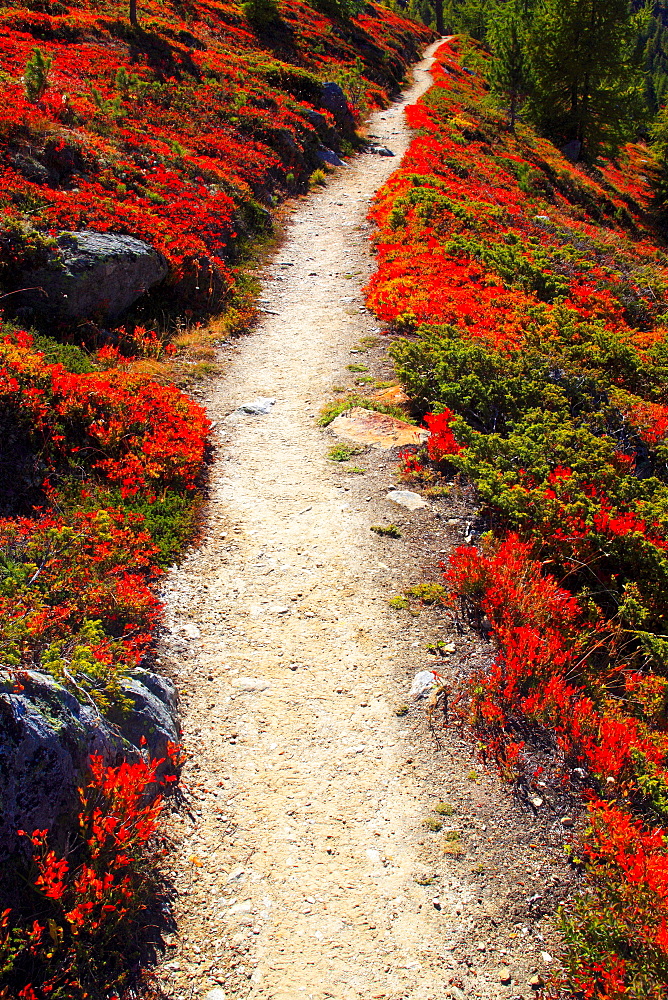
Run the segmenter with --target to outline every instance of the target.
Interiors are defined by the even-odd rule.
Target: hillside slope
[[[341,81],[354,101],[382,102],[399,81],[430,32],[369,4],[355,21],[334,21],[299,0],[282,3],[279,20],[254,28],[237,4],[220,2],[164,3],[153,0],[139,5],[139,26],[128,23],[125,2],[32,3],[0,11],[0,208],[0,288],[19,285],[22,267],[45,255],[44,238],[60,230],[114,231],[142,238],[167,257],[178,296],[192,304],[216,305],[233,283],[233,266],[243,237],[268,225],[267,209],[288,193],[303,190],[310,173],[323,164],[317,153],[323,146],[350,149],[353,122],[347,107],[324,93],[324,81]]]
[[[476,533],[481,545],[463,545],[444,567],[452,614],[495,638],[499,653],[487,671],[470,678],[466,704],[485,748],[537,808],[555,811],[578,794],[589,804],[590,830],[572,849],[590,861],[588,889],[565,915],[567,980],[570,989],[583,996],[664,997],[668,968],[668,844],[663,829],[668,813],[668,644],[668,471],[666,445],[668,429],[668,276],[664,239],[651,212],[651,154],[641,146],[628,146],[615,162],[596,169],[571,165],[555,147],[524,125],[511,132],[504,114],[490,102],[483,80],[468,67],[459,40],[440,48],[436,85],[409,116],[418,133],[402,165],[379,195],[372,216],[378,224],[378,270],[368,287],[368,303],[403,336],[391,345],[399,375],[432,432],[425,454],[406,457],[405,475],[432,485],[436,476],[473,482],[481,505]]]
[[[152,380],[139,362],[173,353],[172,330],[229,305],[241,252],[271,225],[271,209],[286,195],[303,191],[329,149],[345,155],[359,144],[355,116],[366,101],[384,102],[430,33],[370,4],[352,22],[329,18],[298,1],[281,4],[279,22],[254,30],[238,5],[214,3],[140,3],[136,28],[128,23],[125,3],[36,3],[0,8],[0,304],[12,317],[0,320],[0,795],[0,848],[4,864],[0,890],[0,998],[15,999],[129,996],[170,909],[158,875],[161,852],[155,836],[160,804],[147,804],[147,791],[165,790],[179,773],[177,691],[159,672],[154,641],[162,610],[153,587],[196,534],[205,493],[209,423],[202,408],[173,386]],[[137,313],[45,313],[39,305],[41,278],[63,272],[62,231],[118,234],[145,242],[169,273]]]

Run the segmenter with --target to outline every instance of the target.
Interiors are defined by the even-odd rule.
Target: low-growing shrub
[[[389,606],[395,610],[405,610],[410,607],[410,603],[406,597],[402,595],[396,595],[391,598],[388,601]],[[376,530],[373,527],[372,530]]]
[[[373,525],[370,530],[375,533],[383,537],[398,538],[402,537],[401,532],[393,523],[389,525]]]
[[[400,407],[383,403],[366,396],[349,394],[345,398],[330,402],[322,408],[318,421],[320,426],[326,426],[341,414],[355,407],[365,408],[390,415],[410,423],[414,422]]]
[[[329,450],[327,456],[330,461],[339,462],[345,462],[356,455],[360,453],[362,449],[352,446],[341,444],[332,446]]]
[[[309,177],[309,186],[312,188],[325,185],[327,181],[327,175],[323,169],[315,169]]]

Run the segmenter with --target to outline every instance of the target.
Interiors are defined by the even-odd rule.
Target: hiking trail
[[[374,267],[366,215],[372,196],[398,166],[411,138],[402,110],[427,90],[434,43],[414,71],[414,85],[388,109],[372,115],[369,136],[392,150],[394,157],[362,153],[295,208],[288,222],[283,245],[264,272],[260,306],[265,312],[255,331],[228,349],[226,375],[208,387],[206,398],[216,446],[204,540],[167,578],[163,662],[173,670],[182,693],[185,745],[192,756],[184,772],[191,813],[173,814],[168,826],[177,846],[170,862],[177,894],[175,909],[178,931],[159,970],[168,997],[370,1000],[426,1000],[457,995],[447,985],[453,975],[453,919],[464,938],[475,933],[463,910],[477,892],[456,860],[442,857],[440,898],[424,874],[425,793],[412,767],[412,734],[395,710],[408,699],[406,676],[395,665],[415,648],[386,602],[396,573],[382,560],[390,543],[369,532],[384,504],[388,520],[396,517],[385,498],[397,456],[373,479],[347,475],[326,456],[332,441],[314,419],[335,384],[346,380],[356,343],[380,330],[363,305],[361,289]],[[475,997],[531,995],[530,989],[501,985],[503,960],[481,947]],[[266,415],[252,416],[236,410],[260,397],[276,399]]]

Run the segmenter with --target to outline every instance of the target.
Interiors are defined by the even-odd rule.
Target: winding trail
[[[206,397],[210,415],[217,424],[218,445],[205,541],[166,581],[167,610],[163,662],[176,673],[184,695],[185,743],[194,753],[185,778],[192,791],[191,817],[174,815],[170,826],[178,847],[173,864],[179,938],[160,971],[168,997],[247,997],[281,1000],[336,998],[432,998],[448,996],[447,922],[431,901],[433,891],[419,883],[425,799],[409,767],[411,747],[394,709],[406,698],[405,679],[395,677],[397,657],[406,644],[387,605],[381,543],[370,531],[373,506],[341,484],[341,470],[326,459],[328,441],[312,420],[334,384],[345,379],[352,346],[378,328],[363,308],[361,287],[373,268],[366,217],[370,199],[397,166],[410,141],[402,110],[427,90],[432,46],[415,72],[415,83],[391,109],[373,115],[369,132],[397,156],[362,155],[294,210],[280,254],[266,270],[261,302],[268,309],[257,331],[233,348],[227,374]],[[277,398],[267,416],[244,416],[232,411],[257,397]],[[491,973],[478,979],[476,996],[505,995]],[[466,883],[452,874],[453,901],[466,894]]]

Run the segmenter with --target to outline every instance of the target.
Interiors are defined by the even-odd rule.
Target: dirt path
[[[361,288],[372,268],[366,213],[371,196],[395,169],[409,142],[402,106],[427,90],[427,62],[415,69],[416,82],[401,102],[373,117],[370,132],[396,156],[362,155],[295,210],[282,251],[266,272],[262,302],[268,311],[257,331],[234,348],[228,373],[206,399],[219,436],[206,540],[168,580],[164,664],[176,672],[184,694],[185,742],[194,754],[185,778],[192,791],[192,814],[173,818],[173,833],[179,844],[174,864],[179,934],[160,971],[168,997],[247,997],[286,1000],[458,997],[447,985],[453,974],[453,918],[461,940],[475,933],[461,912],[477,892],[455,861],[445,857],[439,900],[424,878],[425,794],[413,769],[410,732],[394,712],[407,697],[405,679],[395,669],[414,636],[397,634],[397,617],[388,607],[383,542],[368,530],[384,503],[392,467],[350,491],[341,470],[325,457],[330,442],[312,419],[335,383],[349,380],[350,348],[379,328],[362,307]],[[476,976],[475,997],[516,996],[518,991],[500,984],[499,957],[487,953]],[[258,397],[276,398],[268,416],[246,416],[231,412]]]

